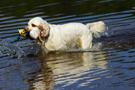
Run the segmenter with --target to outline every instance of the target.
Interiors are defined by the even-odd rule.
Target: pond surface
[[[0,90],[134,90],[135,86],[135,9],[135,0],[66,0],[29,0],[1,0],[0,7]],[[52,24],[62,24],[70,22],[88,23],[98,21],[104,21],[108,28],[108,34],[104,35],[99,39],[93,39],[93,48],[85,51],[78,49],[74,49],[68,50],[64,52],[53,52],[45,54],[41,53],[40,47],[33,41],[21,37],[21,40],[15,42],[14,40],[18,37],[18,30],[27,26],[27,22],[32,18],[38,16],[40,16],[45,20]]]

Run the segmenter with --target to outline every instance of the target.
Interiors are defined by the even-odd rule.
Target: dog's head
[[[34,39],[36,39],[40,36],[39,35],[43,38],[46,38],[44,37],[48,36],[49,32],[49,27],[48,23],[41,18],[40,17],[36,17],[32,19],[28,22],[28,26],[26,28],[25,26],[25,31],[28,32],[30,32],[30,36]]]

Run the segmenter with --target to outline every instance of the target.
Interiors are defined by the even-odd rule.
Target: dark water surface
[[[135,9],[135,0],[65,0],[5,0],[1,0],[0,3],[0,90],[134,90],[135,88]],[[18,29],[24,28],[29,20],[30,19],[37,16],[39,16],[46,20],[52,24],[62,24],[70,22],[79,22],[84,24],[97,21],[104,21],[108,28],[108,34],[103,36],[99,39],[94,40],[93,48],[85,51],[78,49],[74,49],[68,50],[64,52],[55,52],[44,54],[40,53],[40,47],[33,41],[23,38],[15,43],[14,41],[18,35]]]

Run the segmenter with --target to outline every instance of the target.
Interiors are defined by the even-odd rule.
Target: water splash
[[[13,56],[14,58],[14,56],[20,58],[22,56],[26,56],[24,53],[18,45],[19,44],[13,44],[6,42],[1,39],[0,40],[0,53],[5,55],[5,54],[9,56]]]
[[[41,47],[35,43],[30,43],[32,42],[28,43],[24,42],[22,44],[22,42],[14,44],[6,42],[0,39],[0,54],[4,55],[8,55],[9,56],[21,58],[21,57],[25,57],[30,54],[35,54],[39,53],[44,54],[46,54],[49,53],[43,50],[40,50],[43,48],[39,48]],[[68,48],[61,52],[87,52],[96,51],[100,51],[101,49],[102,43],[98,42],[99,43],[93,43],[93,47],[88,49],[83,49],[75,47],[73,48]]]
[[[83,49],[79,47],[67,48],[64,49],[63,52],[90,52],[101,51],[102,49],[101,50],[102,44],[101,42],[96,42],[98,43],[93,43],[92,48]]]

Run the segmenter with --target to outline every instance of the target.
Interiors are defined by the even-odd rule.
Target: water
[[[69,1],[59,0],[55,1],[51,0],[15,0],[13,1],[9,0],[1,1],[0,6],[0,89],[3,90],[58,90],[106,90],[134,90],[135,86],[135,34],[134,36],[135,30],[135,0],[67,0]],[[83,50],[74,48],[68,50],[64,52],[51,52],[46,54],[42,53],[41,49],[35,42],[28,39],[22,38],[18,41],[14,41],[18,36],[18,30],[27,26],[27,22],[32,18],[38,16],[40,16],[45,20],[52,24],[62,24],[70,22],[88,23],[98,21],[104,21],[108,28],[108,34],[103,36],[99,39],[94,39],[92,49]]]

